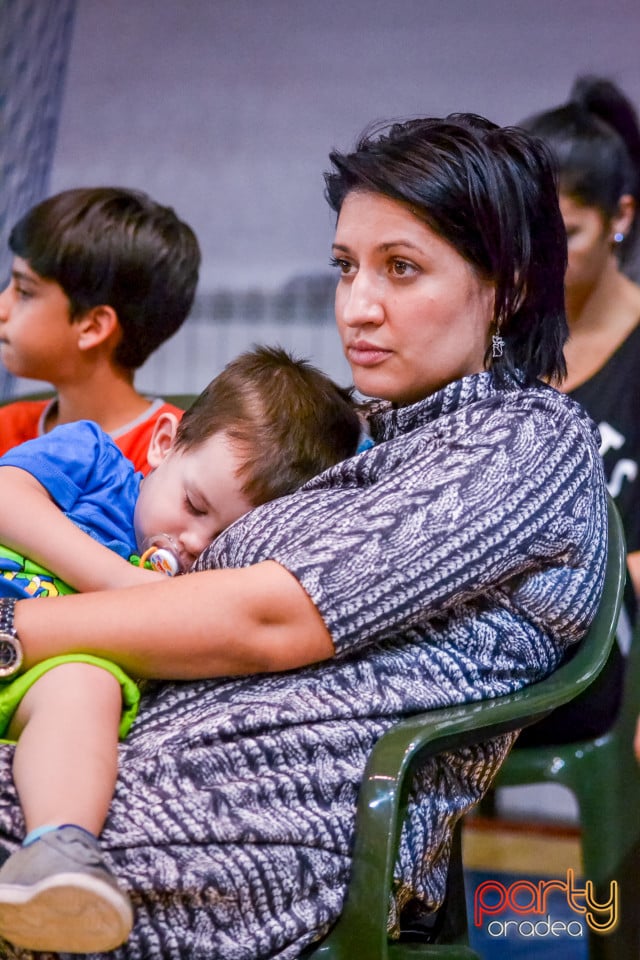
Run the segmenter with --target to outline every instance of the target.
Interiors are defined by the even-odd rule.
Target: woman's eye
[[[349,261],[342,258],[331,257],[329,262],[331,266],[340,270],[341,275],[345,276],[351,271],[352,267]]]
[[[414,273],[416,268],[410,263],[401,259],[396,259],[392,261],[391,268],[392,274],[399,277],[403,277]]]

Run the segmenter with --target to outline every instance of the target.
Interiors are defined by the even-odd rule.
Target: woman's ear
[[[100,305],[91,308],[73,321],[78,333],[78,347],[82,350],[88,350],[104,343],[115,335],[120,338],[121,330],[117,314],[113,308],[107,305]]]
[[[148,451],[147,458],[149,465],[153,468],[157,467],[170,451],[173,445],[179,421],[173,413],[165,412],[159,416],[155,424],[150,441]]]
[[[636,202],[634,197],[629,194],[624,194],[619,198],[617,211],[611,219],[610,226],[610,236],[611,242],[621,242],[616,239],[620,236],[625,237],[629,232],[633,223],[636,213]]]

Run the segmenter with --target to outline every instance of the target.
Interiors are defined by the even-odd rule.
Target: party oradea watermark
[[[484,927],[488,936],[494,939],[522,938],[526,939],[585,938],[589,930],[602,934],[610,933],[616,926],[619,916],[619,894],[617,881],[610,881],[607,899],[597,899],[594,884],[588,880],[581,884],[576,879],[574,869],[567,869],[566,879],[516,880],[508,885],[494,879],[483,880],[476,888],[474,894],[474,925],[478,928]],[[558,897],[565,898],[571,914],[560,919],[557,914]]]

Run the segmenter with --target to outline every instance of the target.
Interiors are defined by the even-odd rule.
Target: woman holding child
[[[589,626],[601,594],[606,550],[605,487],[594,426],[570,399],[538,381],[563,375],[565,238],[550,161],[539,143],[520,131],[502,129],[473,115],[452,118],[411,121],[363,139],[352,154],[333,153],[326,194],[338,217],[333,255],[337,271],[336,318],[356,388],[379,401],[367,413],[375,447],[329,469],[293,494],[249,512],[212,543],[189,575],[157,584],[15,606],[15,625],[28,665],[55,654],[77,650],[109,656],[135,675],[159,681],[146,685],[140,717],[121,749],[119,783],[102,839],[105,858],[133,899],[137,924],[114,958],[188,958],[192,960],[294,960],[340,913],[349,872],[355,803],[366,760],[378,736],[405,715],[450,703],[494,697],[535,681],[552,671]],[[432,910],[442,901],[452,826],[484,793],[513,740],[509,736],[429,763],[417,773],[396,870],[395,929],[405,903],[416,898]],[[23,827],[10,776],[11,747],[1,748],[0,843],[8,853],[17,847]]]

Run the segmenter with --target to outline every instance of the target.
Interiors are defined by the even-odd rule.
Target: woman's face
[[[584,301],[598,283],[612,255],[612,227],[601,210],[596,207],[583,205],[569,195],[560,194],[560,208],[567,234],[568,254],[568,264],[565,280],[565,287],[568,301]]]
[[[340,212],[333,249],[334,261],[341,271],[336,293],[336,319],[356,388],[365,395],[405,404],[416,402],[455,379],[483,370],[493,316],[494,285],[483,280],[457,251],[408,210],[402,203],[372,192],[354,191],[346,196]]]

